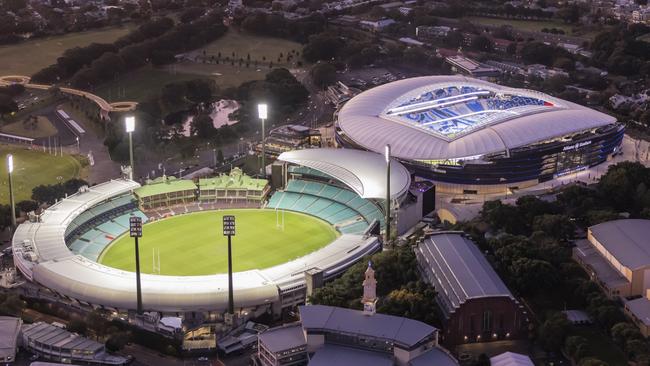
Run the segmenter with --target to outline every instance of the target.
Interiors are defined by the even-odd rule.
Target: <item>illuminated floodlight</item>
[[[125,122],[126,132],[129,133],[133,132],[135,129],[135,119],[133,116],[129,116],[125,118]]]
[[[267,119],[268,113],[268,108],[267,104],[263,103],[259,104],[258,105],[258,114],[260,119]]]
[[[12,154],[8,154],[7,157],[7,167],[8,173],[12,173],[14,169],[13,159],[13,155]]]

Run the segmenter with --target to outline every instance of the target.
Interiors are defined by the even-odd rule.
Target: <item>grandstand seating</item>
[[[71,222],[66,231],[65,239],[69,249],[74,253],[81,255],[91,260],[96,261],[103,250],[110,242],[125,232],[129,229],[129,218],[134,215],[142,218],[145,223],[147,220],[147,216],[135,206],[135,203],[131,195],[125,195],[105,202],[98,205],[87,210],[78,216]]]
[[[348,190],[324,183],[294,179],[289,181],[285,190],[276,192],[267,203],[266,208],[289,210],[303,212],[320,218],[339,228],[342,233],[351,234],[358,234],[363,232],[374,218],[383,223],[383,215],[377,206],[373,203]]]

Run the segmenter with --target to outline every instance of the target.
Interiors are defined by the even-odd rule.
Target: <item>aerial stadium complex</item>
[[[268,313],[278,314],[305,301],[307,275],[322,282],[333,278],[364,256],[382,248],[376,234],[384,221],[383,202],[386,196],[386,178],[384,157],[375,153],[356,150],[314,149],[287,152],[280,155],[278,160],[283,172],[280,186],[271,188],[266,180],[251,178],[236,169],[229,174],[195,181],[163,177],[142,186],[125,177],[82,189],[17,227],[12,242],[15,264],[26,278],[73,302],[83,305],[123,312],[136,310],[136,275],[134,271],[134,246],[128,232],[130,217],[139,216],[145,222],[140,247],[142,270],[142,297],[144,310],[173,314],[192,312],[219,314],[228,308],[228,286],[225,242],[221,230],[222,215],[235,214],[237,221],[237,234],[233,237],[234,303],[238,312],[252,316]],[[394,161],[390,178],[390,198],[408,207],[411,182],[409,172],[399,163]]]
[[[343,146],[378,152],[382,152],[387,144],[391,145],[393,155],[418,176],[436,181],[437,192],[468,194],[479,193],[495,193],[527,187],[600,164],[619,152],[625,129],[613,117],[588,108],[535,91],[506,87],[480,80],[457,76],[425,76],[397,81],[368,90],[351,99],[338,112],[336,135],[338,143]]]

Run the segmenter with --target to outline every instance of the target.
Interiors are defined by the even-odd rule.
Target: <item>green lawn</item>
[[[143,228],[143,237],[139,240],[142,273],[153,273],[153,250],[159,251],[161,275],[204,275],[227,272],[227,238],[222,235],[222,216],[228,214],[236,215],[237,233],[232,239],[234,272],[271,267],[303,256],[325,246],[334,240],[338,234],[328,223],[307,215],[290,212],[284,212],[284,229],[276,227],[276,212],[272,210],[222,210],[182,215],[147,224]],[[98,262],[116,268],[131,271],[135,271],[133,239],[127,233],[116,240],[101,254]]]
[[[243,58],[245,61],[250,54],[250,60],[257,60],[261,62],[264,57],[267,63],[272,60],[277,65],[280,54],[286,57],[291,51],[302,52],[302,45],[299,43],[279,38],[259,36],[239,31],[231,27],[225,35],[217,40],[198,50],[201,55],[204,50],[208,56],[217,56],[220,51],[222,57],[228,57],[232,58],[234,53],[234,59]],[[280,63],[284,63],[286,59],[283,57]]]
[[[199,78],[213,78],[220,88],[235,87],[246,81],[263,79],[270,69],[263,67],[256,69],[251,66],[250,68],[227,65],[223,65],[191,63],[183,63],[161,68],[154,68],[149,65],[122,76],[116,80],[102,85],[94,93],[111,102],[118,101],[142,101],[153,95],[159,94],[165,84],[174,82],[191,80]]]
[[[27,121],[21,120],[7,124],[1,127],[0,130],[5,133],[27,137],[38,138],[46,137],[55,135],[58,132],[56,128],[46,116],[37,116],[35,122],[32,120]]]
[[[84,32],[80,32],[32,40],[13,45],[0,46],[0,74],[5,75],[11,75],[16,74],[29,76],[49,65],[55,63],[57,58],[61,56],[65,50],[74,47],[80,47],[88,45],[92,43],[110,43],[130,32],[134,28],[133,24],[121,27],[114,27]]]
[[[173,82],[190,80],[200,78],[212,78],[220,88],[236,87],[247,81],[264,79],[265,75],[269,72],[269,61],[273,61],[273,67],[294,67],[295,63],[300,57],[295,57],[290,63],[286,63],[286,56],[291,51],[302,52],[302,44],[278,38],[264,37],[241,32],[231,27],[225,36],[199,49],[189,53],[202,59],[204,51],[207,59],[220,53],[223,58],[228,57],[238,60],[241,56],[245,61],[250,54],[251,64],[247,67],[237,62],[233,65],[224,61],[219,64],[186,61],[163,67],[157,68],[147,66],[126,74],[113,81],[104,84],[95,90],[96,94],[110,101],[142,101],[153,95],[158,94],[164,85]],[[278,62],[279,54],[283,55],[282,61]],[[254,66],[254,60],[258,60],[258,67]]]
[[[463,18],[463,19],[473,24],[484,25],[492,25],[496,26],[507,25],[519,30],[533,32],[541,32],[541,30],[545,28],[549,29],[554,28],[563,30],[567,36],[573,36],[588,39],[592,39],[599,32],[603,30],[601,28],[584,31],[580,34],[573,34],[572,30],[574,26],[562,22],[550,20],[546,21],[520,20],[473,16]]]
[[[0,203],[5,204],[9,203],[8,180],[6,166],[6,155],[10,153],[13,154],[15,168],[13,176],[14,188],[14,195],[17,202],[31,198],[32,188],[42,184],[53,184],[65,181],[72,178],[79,177],[81,173],[81,165],[77,159],[69,155],[59,156],[55,156],[36,150],[29,150],[7,145],[0,145],[0,155],[2,159],[0,166]]]

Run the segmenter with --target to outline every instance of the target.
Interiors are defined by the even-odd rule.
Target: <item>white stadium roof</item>
[[[352,149],[336,149],[324,148],[322,149],[310,149],[290,151],[280,154],[278,160],[305,166],[325,173],[343,182],[363,198],[386,199],[386,164],[384,156],[377,153]],[[408,189],[411,183],[409,171],[400,163],[393,159],[391,163],[391,197],[396,198],[404,194]],[[385,151],[383,146],[380,151]]]
[[[612,124],[616,119],[600,112],[532,90],[516,89],[458,75],[452,76],[445,75],[410,78],[382,85],[361,93],[345,104],[338,114],[338,124],[343,134],[365,149],[382,153],[386,144],[391,144],[394,157],[412,160],[431,160],[464,158],[500,152],[561,136]],[[436,117],[429,121],[414,123],[401,115],[411,112],[416,114],[425,109],[442,108],[450,103],[448,97],[420,102],[423,92],[463,86],[474,91],[452,97],[451,102],[470,102],[479,98],[475,94],[487,91],[496,96],[515,96],[529,99],[543,104],[525,105],[467,113],[448,118]],[[437,126],[451,121],[454,126],[449,130]]]
[[[86,303],[122,309],[136,309],[136,290],[135,273],[108,267],[87,259],[70,251],[65,242],[65,233],[72,220],[93,206],[139,187],[138,183],[127,180],[114,180],[91,187],[87,191],[75,194],[50,207],[42,214],[40,222],[26,222],[18,226],[12,241],[15,264],[26,277],[56,292]],[[343,234],[333,242],[321,249],[289,262],[271,268],[233,273],[235,307],[245,307],[269,304],[278,300],[281,292],[304,285],[304,272],[315,268],[322,269],[325,280],[334,277],[358,259],[378,249],[380,245],[376,237],[365,238],[359,235]],[[153,310],[167,312],[221,310],[227,308],[227,274],[203,276],[162,276],[142,274],[142,297],[145,310]]]

